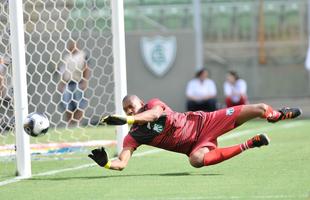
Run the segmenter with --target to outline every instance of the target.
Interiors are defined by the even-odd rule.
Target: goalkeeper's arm
[[[117,159],[111,160],[109,160],[107,153],[106,153],[104,148],[102,147],[103,148],[95,149],[92,152],[92,154],[87,155],[92,159],[100,166],[108,169],[117,170],[123,170],[127,165],[130,158],[134,150],[133,148],[124,148]]]
[[[134,118],[134,122],[140,124],[144,124],[144,123],[156,121],[163,113],[164,111],[162,107],[158,105],[156,106],[155,106],[151,109],[137,114],[133,116]]]
[[[152,122],[156,120],[162,115],[164,111],[162,107],[158,105],[156,107],[155,105],[152,109],[148,110],[145,111],[132,116],[128,116],[112,115],[107,116],[103,118],[102,118],[100,123],[104,124],[105,123],[111,125],[120,125],[127,124],[125,123],[131,124],[135,123],[142,124],[149,122]]]
[[[134,150],[133,148],[124,148],[120,154],[117,159],[113,160],[111,163],[110,169],[116,170],[120,170],[120,171],[124,169],[127,166],[128,162],[130,159]]]

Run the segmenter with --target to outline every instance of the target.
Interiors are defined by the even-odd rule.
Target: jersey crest
[[[151,142],[156,136],[163,132],[163,131],[165,127],[166,117],[167,119],[166,115],[162,115],[159,119],[153,122],[149,122],[145,124],[141,125],[133,125],[129,133],[138,143],[143,144],[147,144]]]

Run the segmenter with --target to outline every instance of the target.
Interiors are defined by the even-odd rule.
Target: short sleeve
[[[247,91],[247,85],[245,81],[241,79],[239,79],[238,82],[239,89],[240,91],[239,90],[240,93],[245,95]]]
[[[209,88],[210,92],[210,95],[215,96],[217,95],[217,91],[215,82],[212,80],[210,80],[210,84]]]
[[[224,92],[225,96],[231,96],[232,94],[232,90],[231,85],[227,82],[225,82],[224,85]]]
[[[128,135],[124,138],[123,144],[123,148],[132,148],[137,149],[140,145],[130,134],[126,134]]]
[[[194,96],[193,92],[194,90],[194,82],[193,81],[195,80],[192,80],[188,82],[186,89],[186,96],[189,97]]]

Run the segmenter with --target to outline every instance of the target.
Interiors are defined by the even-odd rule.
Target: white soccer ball
[[[43,113],[34,112],[29,114],[28,114],[24,122],[24,129],[27,134],[34,137],[41,136],[46,134],[48,130],[50,125],[49,120]]]

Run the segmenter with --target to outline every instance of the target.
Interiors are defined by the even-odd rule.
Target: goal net
[[[87,157],[89,150],[98,146],[112,146],[116,144],[115,132],[113,128],[97,126],[101,116],[115,112],[115,79],[113,49],[112,18],[111,0],[49,0],[43,1],[23,0],[25,51],[27,74],[28,112],[41,112],[46,114],[50,121],[51,126],[46,136],[35,138],[30,138],[31,153],[32,162],[38,161],[61,160],[75,160],[70,164],[78,162],[88,162]],[[0,157],[1,167],[0,178],[13,175],[16,169],[15,164],[14,97],[13,92],[10,41],[15,39],[10,37],[9,1],[2,0],[0,6],[1,13],[0,28],[0,84]]]

